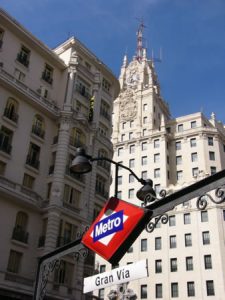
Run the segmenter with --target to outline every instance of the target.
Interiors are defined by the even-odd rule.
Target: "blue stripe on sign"
[[[123,210],[121,210],[107,217],[95,224],[94,229],[94,234],[93,238],[94,242],[95,242],[103,238],[104,237],[116,232],[123,230]]]

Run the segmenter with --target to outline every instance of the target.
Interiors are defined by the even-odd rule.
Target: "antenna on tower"
[[[142,61],[143,55],[143,30],[146,26],[144,25],[143,18],[139,19],[138,18],[136,19],[140,22],[139,27],[137,33],[137,49],[136,58],[139,62]]]
[[[154,53],[152,48],[152,60],[151,58],[152,62],[162,62],[163,57],[162,52],[162,47],[160,47],[159,52],[159,57],[154,57]]]

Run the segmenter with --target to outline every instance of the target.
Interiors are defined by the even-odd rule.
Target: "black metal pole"
[[[117,164],[115,164],[115,195],[114,195],[116,199],[118,195],[118,173],[119,165]]]

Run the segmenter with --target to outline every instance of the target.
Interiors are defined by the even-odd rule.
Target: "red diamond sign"
[[[119,261],[136,239],[142,231],[150,218],[150,212],[147,210],[124,201],[111,197],[101,211],[96,219],[84,236],[83,235],[82,243],[89,248],[110,262],[110,263],[115,264]]]

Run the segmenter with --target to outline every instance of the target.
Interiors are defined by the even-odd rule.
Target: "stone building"
[[[0,299],[32,299],[38,258],[56,248],[76,239],[77,232],[82,231],[92,220],[108,196],[110,173],[110,165],[101,163],[95,164],[91,174],[79,176],[71,172],[69,167],[78,147],[83,146],[89,154],[94,156],[103,155],[112,158],[113,148],[110,140],[112,131],[111,119],[113,103],[119,92],[119,83],[107,66],[103,63],[77,39],[72,37],[53,50],[50,49],[29,32],[6,12],[1,9],[0,14],[0,177],[0,234],[1,238],[0,253]],[[92,274],[93,256],[89,256],[87,262],[77,262],[69,255],[62,260],[60,266],[49,278],[47,289],[47,299],[85,299],[82,295],[82,277]]]
[[[218,171],[225,168],[225,126],[217,120],[213,112],[209,120],[203,113],[199,112],[176,118],[171,118],[170,111],[167,103],[162,98],[153,60],[148,58],[146,51],[142,46],[142,35],[143,28],[141,24],[138,33],[137,53],[129,63],[125,55],[119,79],[121,91],[114,103],[113,126],[112,140],[114,148],[114,160],[130,168],[142,179],[152,178],[153,186],[159,198],[159,191],[164,189],[171,193]],[[149,277],[144,279],[130,282],[127,287],[133,290],[138,299],[191,299],[204,300],[208,299],[223,300],[225,291],[225,276],[224,272],[225,254],[225,205],[216,205],[206,197],[208,204],[206,210],[200,211],[196,208],[196,199],[184,203],[168,213],[169,221],[166,225],[159,222],[152,233],[143,232],[133,245],[120,261],[119,266],[124,265],[144,259],[148,259]],[[118,178],[119,188],[118,198],[122,199],[134,204],[141,205],[140,201],[136,199],[136,192],[141,186],[127,170],[120,169]],[[111,270],[112,266],[98,256],[96,257],[100,272]],[[122,287],[113,287],[96,291],[101,299],[108,299],[111,290],[116,290]],[[113,194],[114,186],[114,181],[111,186],[111,194]],[[211,196],[216,197],[213,191]],[[120,299],[130,299],[125,297]]]

